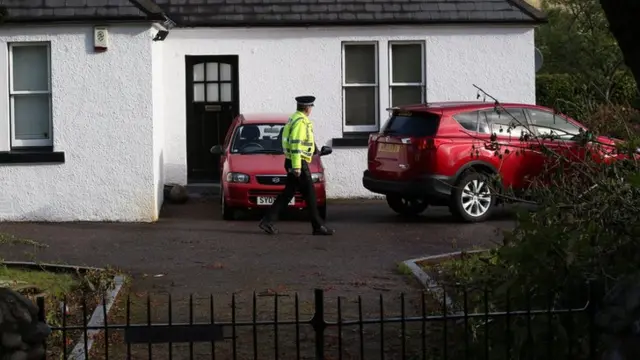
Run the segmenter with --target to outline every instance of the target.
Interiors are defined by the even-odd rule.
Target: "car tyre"
[[[452,190],[451,201],[449,208],[452,214],[459,219],[466,222],[481,222],[487,220],[492,214],[496,203],[495,190],[491,188],[491,179],[489,175],[483,173],[473,172],[467,172],[461,176]]]
[[[393,195],[386,195],[386,199],[387,203],[392,210],[401,215],[406,216],[416,216],[420,214],[426,210],[429,204],[423,199],[417,198],[405,198],[401,196]]]
[[[318,209],[319,215],[322,220],[326,220],[327,216],[327,208],[326,203],[318,207]]]
[[[223,220],[235,220],[235,209],[227,205],[225,201],[225,196],[223,191],[222,190],[220,195],[221,199],[221,213]]]

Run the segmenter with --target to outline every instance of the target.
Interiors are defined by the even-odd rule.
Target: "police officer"
[[[313,156],[318,150],[315,144],[313,133],[313,125],[308,117],[314,105],[315,96],[300,96],[295,98],[297,105],[297,110],[289,119],[282,132],[282,144],[285,156],[284,166],[287,173],[287,178],[284,190],[280,193],[259,224],[260,228],[269,234],[277,234],[277,230],[272,223],[277,220],[278,214],[285,208],[293,197],[297,188],[301,192],[310,212],[313,235],[332,235],[335,231],[324,225],[318,211],[316,197],[309,166]]]

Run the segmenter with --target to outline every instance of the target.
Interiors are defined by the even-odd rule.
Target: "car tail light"
[[[451,142],[451,140],[450,139],[428,138],[417,138],[419,139],[414,139],[413,143],[416,144],[416,148],[421,151],[424,150],[436,150],[439,145],[446,142]]]
[[[435,144],[434,139],[430,138],[421,138],[413,141],[416,145],[417,149],[421,151],[424,150],[428,150],[435,149]]]

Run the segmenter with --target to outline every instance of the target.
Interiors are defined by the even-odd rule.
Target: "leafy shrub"
[[[612,89],[598,89],[577,74],[539,74],[536,78],[536,93],[537,103],[557,110],[579,120],[589,117],[595,108],[604,105],[622,105],[640,108],[640,102],[634,78],[626,72],[618,72]]]
[[[596,109],[580,121],[595,133],[620,139],[628,139],[640,135],[640,111],[629,106],[617,105],[599,105]]]

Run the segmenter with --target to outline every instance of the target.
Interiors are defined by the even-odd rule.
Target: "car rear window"
[[[419,137],[432,136],[436,134],[440,120],[440,115],[427,112],[399,112],[393,114],[388,120],[384,128],[383,134],[388,135],[393,135]]]

